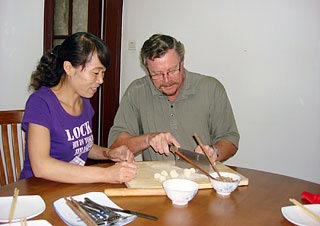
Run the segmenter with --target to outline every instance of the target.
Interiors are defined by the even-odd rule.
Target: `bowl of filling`
[[[240,182],[241,179],[239,175],[233,173],[225,172],[219,172],[222,178],[223,179],[220,178],[216,172],[212,173],[209,174],[215,179],[210,178],[210,181],[212,186],[216,191],[219,195],[227,196],[231,194],[238,186]]]
[[[166,193],[167,197],[171,200],[174,205],[187,205],[190,200],[194,198],[198,191],[199,187],[197,183],[191,180],[186,179],[182,179],[174,178],[176,179],[171,179],[164,181],[162,185]]]

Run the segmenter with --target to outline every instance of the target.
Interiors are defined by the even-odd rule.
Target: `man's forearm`
[[[136,154],[146,149],[150,146],[148,142],[148,134],[147,134],[136,136],[131,135],[126,133],[121,133],[115,141],[110,147],[111,148],[120,147],[118,146],[124,145],[128,147],[130,151],[134,154]]]

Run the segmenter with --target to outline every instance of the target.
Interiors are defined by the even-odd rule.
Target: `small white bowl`
[[[219,172],[222,177],[227,177],[232,178],[233,182],[221,181],[219,178],[218,174],[215,172],[214,173],[210,173],[210,175],[218,179],[211,179],[210,177],[210,181],[212,186],[216,191],[219,195],[227,196],[231,194],[238,186],[240,182],[241,179],[239,175],[227,172]]]
[[[171,199],[173,204],[176,205],[187,205],[190,200],[195,196],[197,192],[199,187],[197,183],[193,181],[185,179],[170,179],[165,181],[164,181],[162,185],[169,199]]]

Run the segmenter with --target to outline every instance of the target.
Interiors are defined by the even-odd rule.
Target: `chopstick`
[[[88,214],[79,204],[79,203],[70,196],[69,199],[65,197],[66,203],[73,211],[77,216],[79,216],[82,221],[88,226],[97,226],[97,224]]]
[[[15,210],[18,197],[19,193],[19,191],[16,187],[14,190],[14,192],[11,204],[9,215],[9,224],[11,223],[14,215]]]
[[[194,136],[197,142],[202,150],[205,154],[209,161],[212,167],[216,172],[221,180],[224,181],[226,180],[220,175],[219,171],[216,166],[215,163],[216,162],[213,162],[209,156],[209,154],[205,148],[200,138],[197,134],[198,133],[194,133]]]
[[[27,226],[27,219],[25,218],[21,219],[20,220],[20,225],[23,226]]]
[[[316,214],[312,211],[307,208],[299,202],[297,200],[290,198],[289,201],[291,202],[302,210],[310,216],[312,217],[319,222],[320,222],[320,216]]]
[[[198,165],[195,163],[190,159],[180,152],[177,148],[178,147],[176,147],[172,145],[171,147],[170,145],[170,151],[171,151],[176,154],[178,155],[186,161],[198,169],[202,172],[207,176],[213,179],[216,179],[212,176],[202,168]]]

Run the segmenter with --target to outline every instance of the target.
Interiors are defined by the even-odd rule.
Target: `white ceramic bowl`
[[[187,205],[190,200],[195,196],[198,190],[198,184],[195,182],[190,180],[184,179],[170,179],[165,181],[164,181],[162,185],[169,199],[171,199],[173,204],[176,205]]]
[[[210,175],[218,179],[211,179],[210,177],[210,181],[212,186],[216,191],[219,194],[225,196],[230,195],[230,193],[234,191],[238,186],[241,179],[239,175],[227,172],[219,172],[222,177],[228,177],[233,179],[233,182],[229,182],[223,181],[220,180],[218,175],[215,171],[214,173],[210,173]]]

